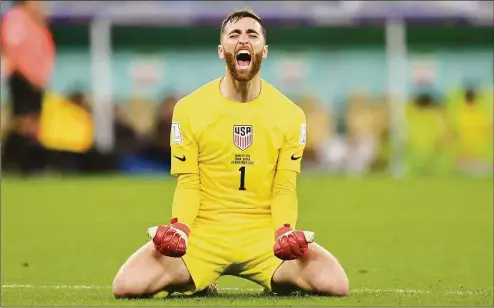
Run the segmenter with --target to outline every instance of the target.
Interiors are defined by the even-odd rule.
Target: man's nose
[[[245,36],[241,36],[239,40],[239,44],[242,45],[247,45],[249,43],[248,39],[249,38]]]

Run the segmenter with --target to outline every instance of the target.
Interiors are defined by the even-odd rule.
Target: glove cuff
[[[284,225],[276,230],[275,234],[275,238],[277,238],[287,232],[292,231],[290,224],[284,224]]]
[[[183,223],[178,222],[178,218],[175,217],[171,219],[170,224],[175,228],[183,232],[184,232],[188,237],[190,233],[190,229],[189,226]]]

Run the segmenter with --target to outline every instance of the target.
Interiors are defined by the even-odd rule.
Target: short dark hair
[[[251,18],[255,20],[261,25],[262,31],[265,40],[266,42],[266,30],[263,22],[261,18],[255,13],[251,10],[247,9],[242,9],[240,10],[236,10],[230,13],[222,22],[220,36],[224,33],[225,28],[228,24],[237,22],[238,21],[243,18]]]

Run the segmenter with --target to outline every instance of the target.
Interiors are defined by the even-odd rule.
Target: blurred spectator
[[[314,97],[307,95],[300,97],[299,105],[305,113],[307,125],[307,136],[306,147],[304,153],[304,165],[309,167],[314,166],[318,167],[326,165],[328,156],[330,155],[330,142],[334,133],[332,116],[329,111],[316,101]]]
[[[170,133],[174,108],[179,99],[175,95],[170,95],[164,99],[164,101],[159,105],[157,115],[154,121],[154,127],[151,134],[148,146],[144,150],[143,154],[148,158],[155,162],[166,165],[170,164],[171,155],[170,140]]]
[[[114,119],[113,128],[115,144],[112,152],[100,152],[94,145],[84,156],[82,171],[88,173],[114,172],[119,170],[119,161],[123,155],[137,151],[139,147],[139,142],[138,137],[134,130],[129,123],[126,112],[125,114],[121,105],[117,103],[114,106]],[[90,109],[90,105],[86,100],[84,94],[84,100],[78,92],[73,92],[76,103]]]
[[[86,155],[92,143],[92,118],[90,111],[89,103],[86,94],[81,90],[76,90],[64,96],[58,95],[54,93],[47,93],[44,98],[44,107],[39,138],[46,148],[47,156],[47,167],[52,171],[63,173],[79,173],[83,168]]]
[[[91,112],[91,106],[88,99],[86,94],[81,90],[76,90],[69,94],[68,98],[71,102],[85,110],[89,112]]]
[[[347,146],[346,171],[353,174],[362,174],[368,171],[376,158],[382,129],[383,128],[381,115],[380,106],[373,104],[366,95],[365,93],[354,93],[350,98],[346,116],[347,124]]]
[[[114,151],[117,155],[121,155],[130,153],[134,153],[138,151],[140,146],[140,142],[137,134],[129,123],[128,117],[123,111],[121,106],[117,104],[114,108],[114,123],[115,145]]]
[[[470,86],[463,91],[462,95],[455,98],[455,100],[449,102],[450,108],[450,118],[456,134],[455,146],[456,154],[456,163],[459,170],[470,172],[488,172],[492,170],[492,146],[493,130],[492,111],[487,100],[487,96],[479,91],[474,87]]]
[[[408,172],[420,174],[432,174],[442,170],[447,164],[447,155],[450,148],[450,133],[444,111],[437,96],[429,90],[419,92],[415,99],[407,107],[407,143],[406,154],[408,166]]]
[[[43,1],[23,1],[16,1],[16,5],[5,14],[2,19],[2,75],[6,76],[11,106],[10,110],[12,114],[9,129],[3,149],[7,165],[13,164],[17,165],[22,173],[27,174],[38,171],[43,164],[43,146],[37,141],[44,91],[50,80],[55,61],[55,46],[50,31],[46,24],[46,17],[43,10]]]
[[[154,105],[153,103],[147,100],[135,97],[131,99],[128,103],[122,105],[121,111],[128,121],[128,123],[136,133],[140,139],[146,139],[152,132],[155,114]]]
[[[374,163],[372,167],[373,171],[381,171],[386,169],[390,161],[390,117],[389,108],[391,103],[391,99],[387,95],[383,95],[383,96],[376,98],[374,104],[376,115],[376,134],[378,146],[376,155]]]
[[[0,110],[1,115],[0,124],[1,141],[3,142],[6,132],[8,128],[9,116],[9,111],[7,107],[2,106]]]
[[[159,108],[158,116],[155,121],[154,136],[153,135],[156,144],[165,149],[170,149],[170,133],[172,121],[174,107],[178,101],[177,97],[172,95],[167,97],[162,103]]]

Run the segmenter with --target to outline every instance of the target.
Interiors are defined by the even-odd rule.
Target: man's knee
[[[118,298],[127,298],[150,297],[162,291],[171,291],[184,286],[188,286],[192,283],[192,279],[182,259],[178,258],[168,258],[156,253],[153,246],[146,244],[129,258],[119,270],[113,282],[112,289],[114,296]]]
[[[115,298],[126,298],[141,297],[145,296],[146,290],[148,287],[137,281],[129,279],[130,278],[123,275],[117,275],[113,282],[112,288],[112,292]]]
[[[310,248],[311,255],[309,261],[312,265],[307,266],[308,271],[304,275],[305,284],[309,286],[313,293],[331,296],[347,296],[349,293],[349,281],[347,275],[338,260],[328,251],[317,245],[312,245]]]
[[[347,276],[342,269],[341,273],[331,273],[331,276],[320,276],[320,278],[314,279],[310,282],[312,291],[317,294],[325,295],[330,296],[342,296],[340,297],[348,296],[349,292],[349,281]]]
[[[156,287],[156,286],[137,277],[130,277],[125,275],[117,274],[113,282],[112,287],[112,292],[115,298],[133,298],[152,297],[156,293],[160,291]],[[165,289],[170,285],[170,280],[166,274],[160,278],[161,291]]]
[[[112,288],[112,292],[115,298],[122,298],[135,296],[138,292],[137,288],[123,279],[118,278],[118,275],[117,277],[113,282]]]

